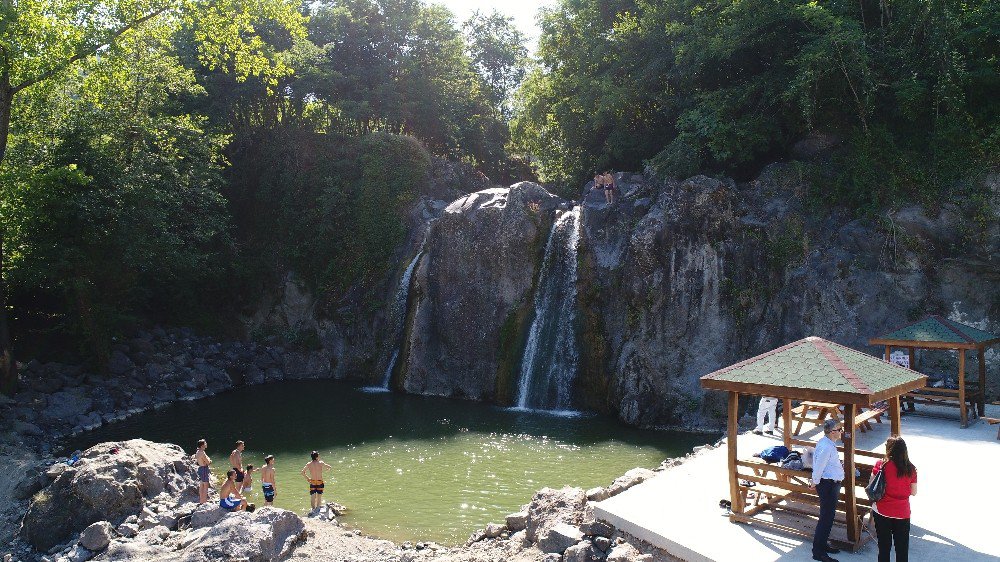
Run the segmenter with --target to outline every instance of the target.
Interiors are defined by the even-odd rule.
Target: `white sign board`
[[[908,352],[904,351],[893,351],[888,361],[894,364],[899,365],[906,368],[910,368],[910,361]]]

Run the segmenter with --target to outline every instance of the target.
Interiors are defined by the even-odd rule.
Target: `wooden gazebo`
[[[1000,336],[932,314],[924,319],[903,326],[883,335],[869,340],[870,345],[885,346],[885,359],[890,360],[893,347],[907,349],[910,369],[915,369],[914,349],[956,350],[958,357],[957,389],[928,387],[906,396],[906,403],[959,407],[962,427],[968,427],[968,409],[975,408],[976,415],[983,416],[985,408],[985,389],[986,383],[985,348],[1000,342]],[[978,353],[978,382],[966,381],[965,353],[975,349]]]
[[[892,435],[900,435],[899,396],[924,385],[926,376],[847,347],[816,337],[808,337],[701,377],[703,388],[728,392],[728,461],[731,510],[730,521],[760,524],[798,535],[812,537],[812,531],[761,518],[763,512],[781,510],[809,516],[818,514],[818,496],[806,485],[812,471],[790,469],[764,463],[757,458],[737,459],[739,400],[741,394],[777,397],[783,401],[784,445],[791,449],[792,445],[815,446],[814,442],[794,438],[790,432],[792,400],[819,401],[843,405],[845,431],[841,450],[844,455],[845,480],[837,511],[844,516],[846,539],[832,538],[853,551],[863,544],[862,521],[870,510],[870,503],[857,486],[870,477],[870,465],[863,466],[861,482],[855,478],[856,454],[876,460],[882,456],[868,451],[856,451],[854,433],[860,408],[870,408],[877,402],[888,400]],[[750,506],[748,499],[751,489],[756,493],[756,505]]]

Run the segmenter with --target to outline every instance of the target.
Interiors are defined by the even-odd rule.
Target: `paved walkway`
[[[907,415],[902,417],[902,432],[919,475],[919,494],[911,498],[912,511],[910,549],[910,560],[1000,561],[1000,443],[997,439],[997,426],[980,421],[963,430],[956,419],[941,419]],[[595,506],[597,517],[688,562],[713,561],[811,561],[811,541],[758,526],[731,523],[717,503],[729,496],[725,445],[716,449],[702,451],[682,464]],[[776,436],[741,434],[737,442],[740,459],[771,445],[781,444],[780,430]],[[859,448],[881,451],[890,430],[887,418],[882,424],[873,424],[874,430],[857,434]],[[877,546],[873,539],[857,552],[836,554],[839,561],[876,560]],[[1000,417],[999,406],[987,406],[987,416]],[[804,431],[803,435],[815,440],[820,430]],[[843,526],[834,526],[834,534],[844,534]]]

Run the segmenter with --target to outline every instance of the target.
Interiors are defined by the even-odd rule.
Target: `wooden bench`
[[[1000,424],[1000,419],[994,418],[989,418],[985,417],[983,418],[988,424],[992,425],[996,424]],[[1000,440],[1000,428],[998,428],[998,430],[997,439]]]
[[[915,404],[919,404],[942,407],[965,408],[967,417],[973,417],[984,414],[978,411],[978,401],[982,391],[976,381],[965,381],[965,404],[960,403],[959,390],[943,387],[934,387],[930,386],[918,389],[905,394],[901,397],[903,406],[906,411],[916,412]]]
[[[855,416],[854,421],[854,426],[864,432],[873,429],[870,422],[873,418],[878,423],[882,423],[881,416],[887,411],[883,409],[870,409]]]

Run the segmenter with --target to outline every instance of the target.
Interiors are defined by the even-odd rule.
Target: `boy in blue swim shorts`
[[[198,467],[197,471],[199,483],[199,504],[207,503],[208,495],[209,480],[210,475],[209,466],[213,460],[206,454],[207,444],[205,439],[198,440],[198,448],[195,456]]]
[[[244,510],[253,511],[252,504],[248,504],[242,496],[240,492],[240,485],[235,481],[236,471],[231,468],[227,473],[227,479],[220,491],[220,507],[231,512]]]

